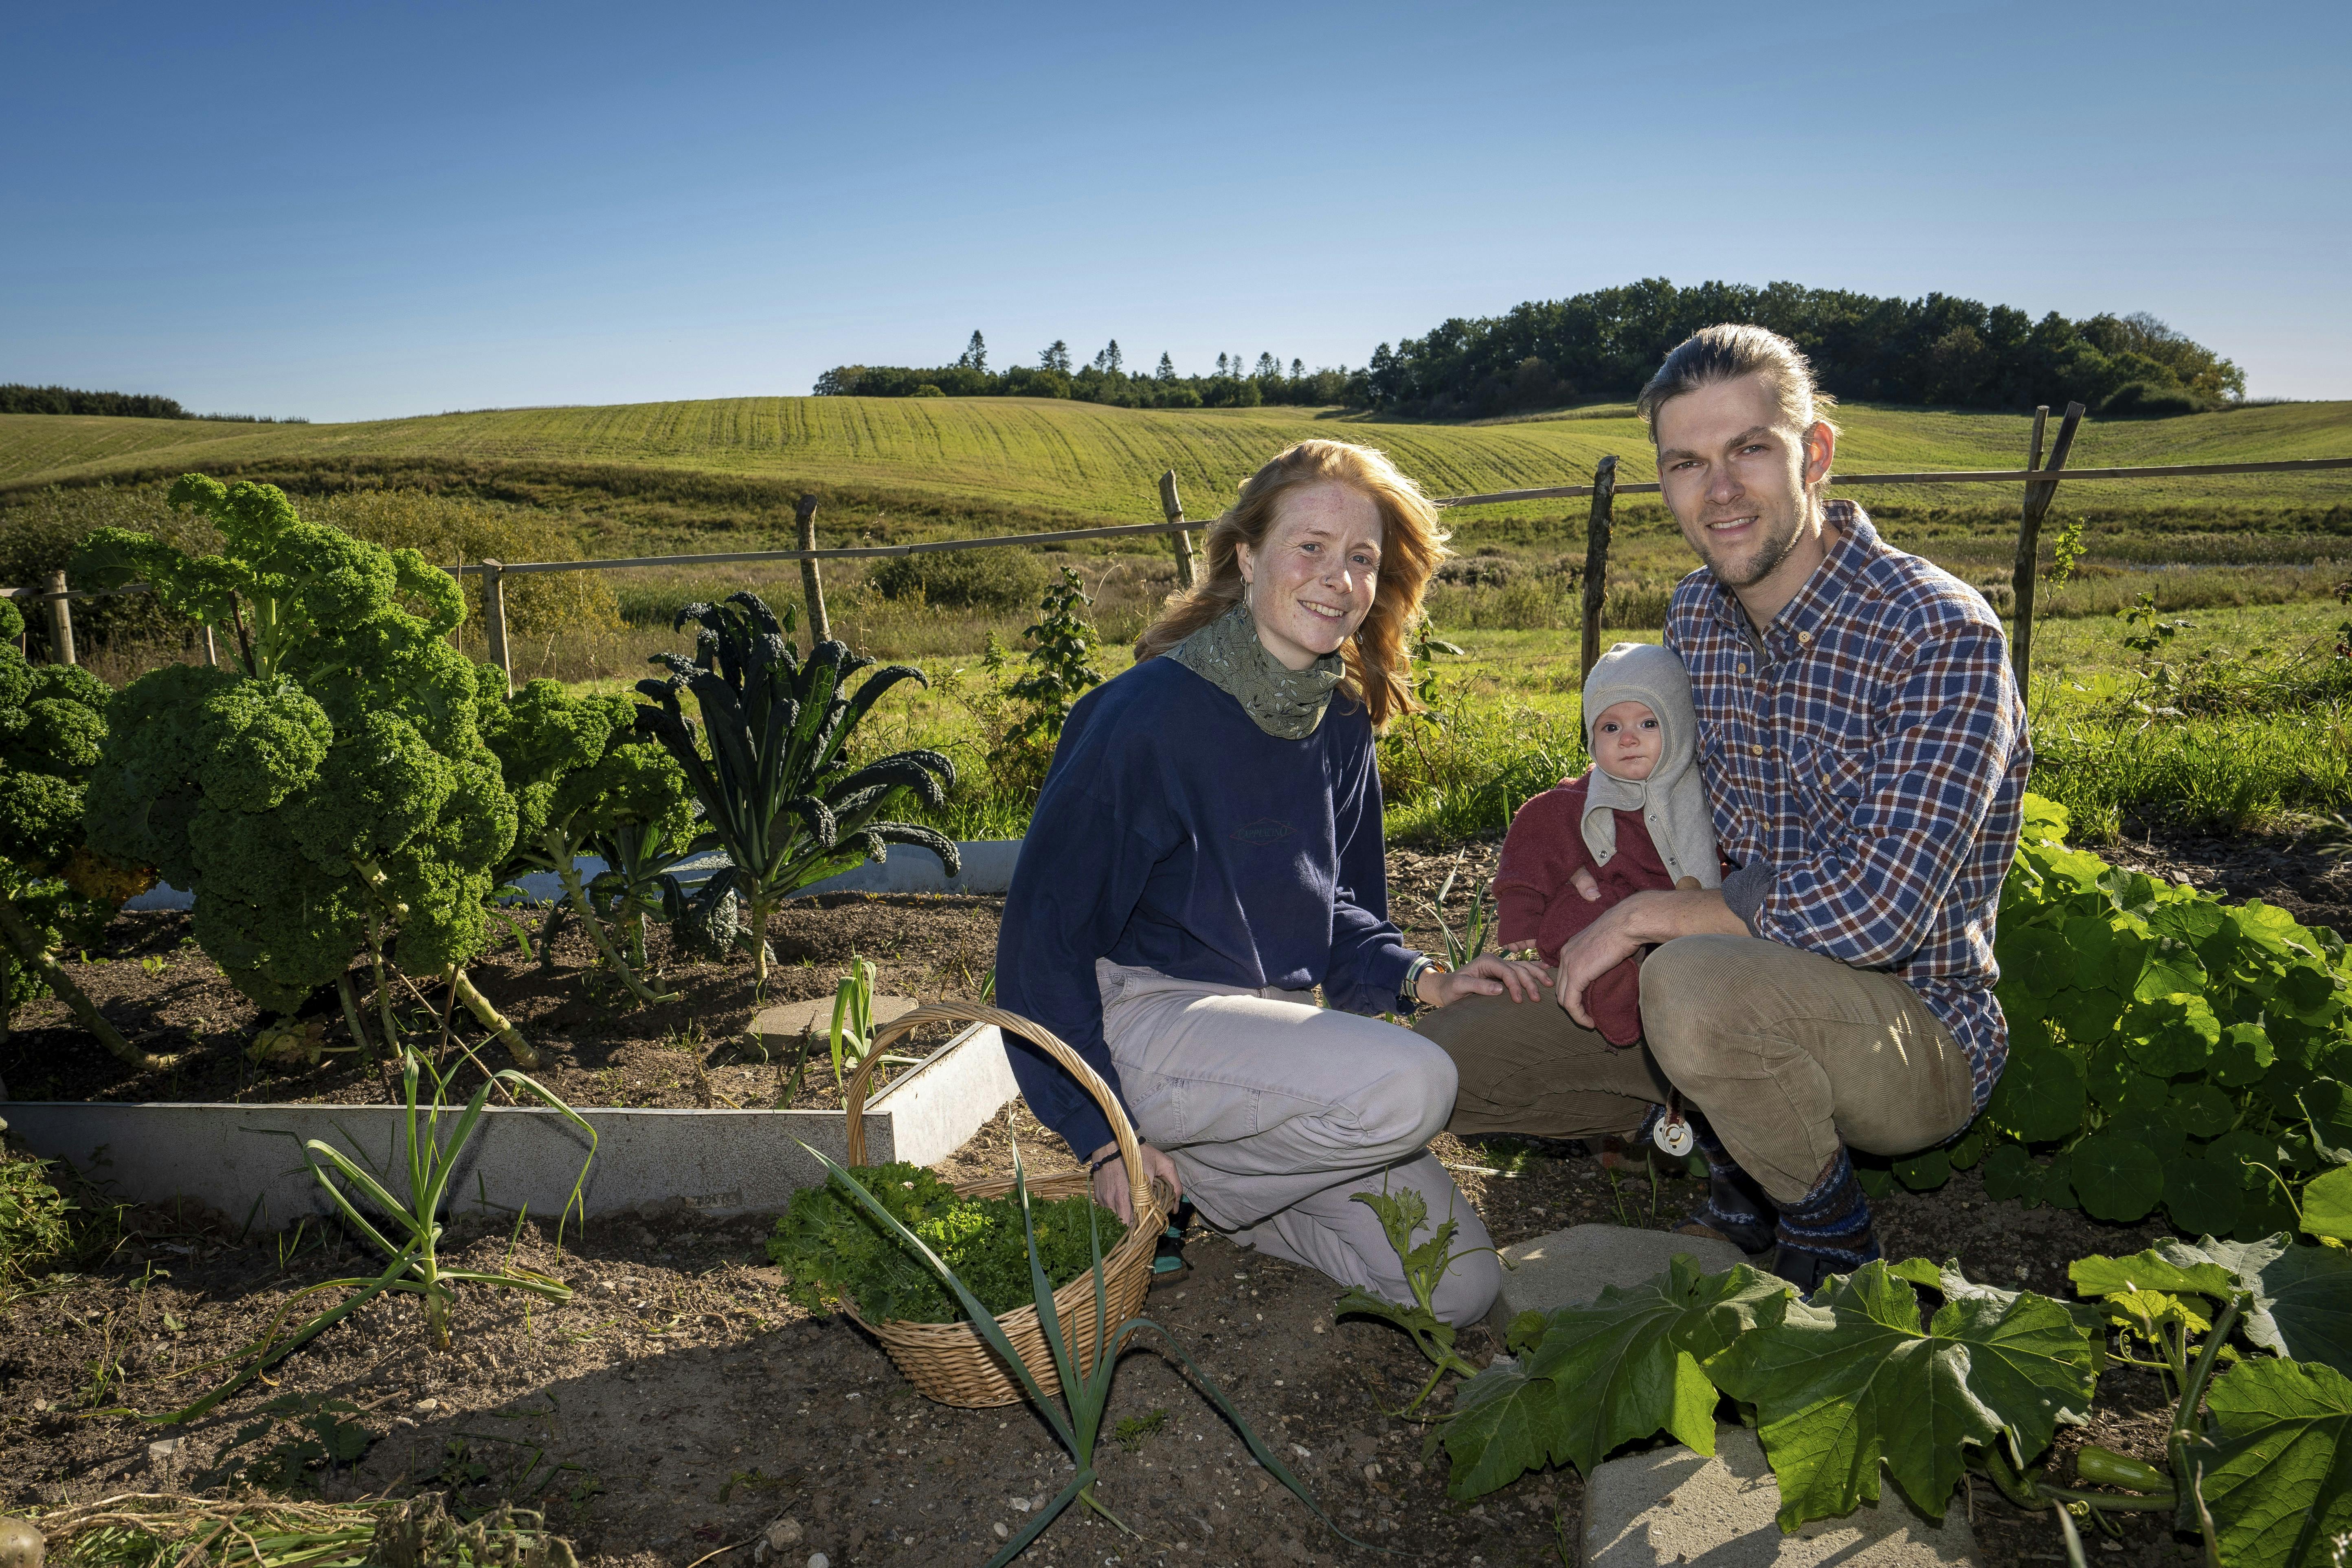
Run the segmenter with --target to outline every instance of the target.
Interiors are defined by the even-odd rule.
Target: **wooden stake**
[[[1613,503],[1618,459],[1613,454],[1601,457],[1594,471],[1583,584],[1580,659],[1580,681],[1588,678],[1601,652],[1599,645],[1605,596],[1607,564],[1613,522]]]
[[[214,629],[207,622],[202,628],[202,639],[205,665],[217,668],[219,662]]]
[[[1189,531],[1181,529],[1171,535],[1171,546],[1176,559],[1179,591],[1190,591],[1195,584],[1194,555]],[[1160,489],[1164,512],[1170,523],[1183,523],[1185,519],[1178,489],[1175,471],[1171,468],[1161,475]]]
[[[52,639],[52,662],[70,666],[77,662],[66,574],[60,569],[48,574],[47,595]]]
[[[504,676],[507,694],[512,696],[513,679],[503,598],[503,563],[485,557],[479,563],[483,570],[483,609],[489,658]]]
[[[2012,580],[2014,601],[2011,648],[2013,675],[2021,698],[2029,695],[2034,600],[2038,574],[2039,532],[2059,486],[2055,477],[2028,482],[2023,503]],[[2033,460],[2028,468],[2055,476],[2065,466],[2074,439],[2086,410],[2081,403],[2068,403],[2046,464],[2039,461],[2047,406],[2037,409],[2032,442]]]
[[[803,559],[801,563],[813,647],[833,639],[824,599],[818,564],[814,559]],[[815,494],[803,494],[798,501],[795,511],[798,545],[802,551],[813,551],[816,548],[814,521],[820,500]]]

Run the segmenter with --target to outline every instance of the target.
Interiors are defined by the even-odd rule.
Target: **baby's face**
[[[1645,781],[1661,760],[1664,731],[1654,712],[1643,703],[1629,700],[1613,704],[1601,711],[1593,726],[1592,747],[1596,765],[1613,777],[1629,781]]]

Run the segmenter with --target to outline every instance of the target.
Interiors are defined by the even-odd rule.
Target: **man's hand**
[[[1130,1227],[1136,1220],[1124,1158],[1115,1155],[1116,1141],[1099,1147],[1089,1159],[1089,1163],[1108,1154],[1114,1155],[1094,1172],[1093,1184],[1096,1200],[1114,1212]],[[1165,1182],[1174,1198],[1181,1195],[1181,1180],[1170,1156],[1149,1143],[1139,1144],[1147,1183],[1155,1178]]]
[[[1416,998],[1424,1005],[1441,1008],[1465,996],[1475,994],[1491,995],[1507,994],[1515,1003],[1539,999],[1551,978],[1549,971],[1538,963],[1487,955],[1475,960],[1459,972],[1424,971],[1416,983]]]
[[[1571,874],[1570,882],[1577,893],[1588,902],[1598,901],[1601,895],[1597,880],[1590,868],[1579,865]],[[1694,879],[1692,886],[1697,885]]]
[[[1557,958],[1556,996],[1559,1005],[1579,1024],[1590,1029],[1596,1026],[1583,1002],[1590,984],[1646,945],[1694,934],[1748,934],[1746,926],[1726,904],[1718,889],[1691,891],[1643,891],[1627,897],[1563,944]]]

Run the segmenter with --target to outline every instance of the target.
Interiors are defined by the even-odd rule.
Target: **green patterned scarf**
[[[1314,733],[1334,691],[1344,677],[1344,662],[1337,653],[1322,657],[1304,670],[1291,670],[1267,651],[1258,638],[1252,615],[1244,602],[1201,628],[1170,649],[1165,656],[1198,674],[1235,699],[1262,731],[1279,738],[1299,741]]]

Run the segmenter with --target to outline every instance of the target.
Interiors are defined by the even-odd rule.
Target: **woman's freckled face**
[[[1662,756],[1663,730],[1654,714],[1645,704],[1627,700],[1604,709],[1594,722],[1592,750],[1596,764],[1612,777],[1635,782],[1646,780]]]
[[[1239,546],[1239,559],[1252,616],[1262,645],[1286,668],[1302,671],[1319,658],[1334,653],[1361,625],[1375,600],[1383,530],[1381,511],[1371,498],[1341,484],[1318,484],[1286,497],[1261,547]]]

